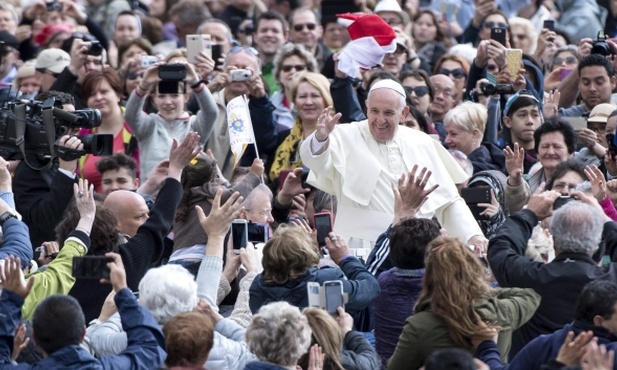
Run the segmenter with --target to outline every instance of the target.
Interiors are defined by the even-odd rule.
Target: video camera
[[[492,95],[498,94],[502,95],[509,94],[514,94],[515,92],[514,88],[512,84],[498,84],[486,83],[482,83],[480,86],[482,93],[487,96]]]
[[[101,116],[99,110],[86,109],[68,112],[61,109],[62,103],[52,98],[44,101],[28,100],[22,100],[18,98],[5,104],[0,110],[0,155],[7,160],[24,159],[32,169],[38,170],[43,168],[36,168],[29,164],[27,154],[33,154],[48,158],[58,157],[68,161],[77,159],[83,155],[90,154],[100,156],[113,154],[113,135],[107,134],[91,134],[78,137],[84,145],[82,150],[67,149],[58,145],[61,137],[67,134],[71,128],[93,128],[101,125]]]

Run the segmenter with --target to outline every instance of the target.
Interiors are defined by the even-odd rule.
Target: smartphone
[[[314,214],[313,224],[317,232],[317,240],[319,247],[326,246],[326,239],[328,235],[332,230],[332,214],[328,211],[318,213]]]
[[[523,68],[522,61],[523,53],[521,49],[506,49],[506,67],[510,75],[511,81],[514,82],[517,76],[520,69]]]
[[[339,279],[339,281],[328,281],[324,282],[325,303],[326,311],[331,315],[336,317],[338,314],[337,307],[344,307],[343,296],[343,288],[342,283]]]
[[[220,60],[222,57],[223,52],[222,54],[223,48],[222,50],[222,45],[218,44],[212,44],[211,47],[211,56],[215,63],[215,69],[223,64]]]
[[[606,138],[608,145],[608,149],[609,153],[613,156],[617,156],[617,146],[615,143],[615,134],[613,133],[608,133],[610,134],[606,134]]]
[[[494,27],[492,28],[491,29],[491,39],[494,40],[498,42],[504,46],[506,46],[506,28],[500,27]]]
[[[89,279],[110,279],[110,270],[107,265],[109,262],[113,262],[113,259],[105,256],[86,256],[82,257],[74,257],[72,263],[72,276],[76,278]]]
[[[211,36],[206,34],[191,34],[186,36],[187,58],[188,62],[193,64],[197,63],[197,56],[204,50],[208,56],[212,58],[212,53]]]
[[[553,20],[544,20],[543,27],[545,29],[549,29],[547,30],[554,31],[555,29],[555,21]]]
[[[249,242],[258,243],[266,243],[270,238],[270,230],[269,225],[249,222],[247,227],[248,239]]]
[[[558,209],[571,201],[576,200],[574,197],[570,196],[560,196],[560,197],[556,199],[553,205],[553,210],[557,210]]]
[[[476,220],[486,219],[489,217],[480,214],[486,209],[477,205],[480,203],[491,203],[491,198],[490,187],[472,187],[470,188],[463,188],[461,191],[461,196],[467,204],[472,214]]]
[[[587,121],[585,117],[563,117],[563,119],[567,122],[573,127],[574,131],[580,131],[584,129],[587,129]]]
[[[246,248],[248,241],[248,224],[247,220],[241,219],[236,219],[232,221],[231,230],[233,247],[234,251],[238,251],[242,248]]]
[[[280,171],[278,182],[278,187],[279,191],[281,190],[285,181],[288,176],[288,175],[293,171],[289,169],[285,169]]]
[[[307,169],[303,168],[303,170],[301,180],[301,184],[302,188],[308,188],[312,186],[307,183],[307,181],[310,171]]]
[[[562,69],[560,72],[560,81],[561,81],[565,80],[572,71],[572,69]]]

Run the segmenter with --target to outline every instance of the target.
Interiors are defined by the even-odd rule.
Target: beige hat
[[[410,20],[409,15],[404,11],[402,9],[398,1],[399,0],[382,0],[374,7],[374,13],[379,15],[380,12],[393,12],[398,13],[401,18],[404,26],[405,25],[409,24]]]
[[[54,48],[49,48],[51,49],[46,49],[40,52],[36,59],[35,69],[45,69],[50,71],[53,73],[60,73],[69,65],[70,61],[70,55],[64,51],[60,49]]]
[[[597,122],[606,123],[610,114],[616,110],[617,110],[617,106],[612,104],[602,103],[604,104],[599,104],[594,107],[591,111],[587,120],[589,122]]]
[[[18,67],[17,74],[14,79],[21,79],[30,77],[35,76],[35,60],[30,60],[26,62],[19,68]]]

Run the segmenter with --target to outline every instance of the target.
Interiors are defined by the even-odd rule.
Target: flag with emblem
[[[231,149],[234,156],[234,166],[237,165],[244,152],[249,144],[255,144],[255,140],[251,121],[247,103],[244,96],[238,96],[230,101],[227,105],[226,109],[227,115],[227,122]]]

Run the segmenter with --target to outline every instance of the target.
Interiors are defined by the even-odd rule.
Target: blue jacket
[[[608,350],[616,350],[617,346],[616,337],[612,335],[605,329],[601,327],[591,326],[575,322],[551,334],[542,335],[536,338],[527,345],[506,365],[501,364],[499,351],[495,343],[491,341],[486,341],[480,344],[477,349],[476,356],[490,367],[491,370],[518,370],[539,369],[542,365],[547,363],[556,357],[569,331],[573,332],[577,335],[583,331],[592,330],[598,339],[598,344],[605,344]],[[617,362],[613,368],[617,370]]]
[[[10,255],[20,258],[22,270],[25,268],[33,257],[33,250],[29,235],[29,230],[25,223],[17,219],[13,218],[8,220],[2,225],[3,241],[0,250],[0,259],[4,259]]]
[[[380,293],[380,287],[374,276],[368,272],[364,266],[357,258],[350,256],[341,261],[338,268],[326,267],[320,269],[311,268],[301,277],[284,285],[269,284],[264,281],[263,274],[259,274],[254,280],[249,290],[250,296],[249,305],[252,312],[256,313],[260,307],[271,302],[284,301],[300,308],[308,307],[307,282],[318,282],[322,285],[325,281],[336,280],[341,280],[343,285],[343,291],[348,294],[348,302],[345,309],[350,312],[365,309]]]
[[[143,307],[139,306],[132,292],[127,288],[117,293],[114,299],[122,320],[122,324],[128,335],[128,348],[117,356],[106,356],[98,359],[89,354],[85,349],[78,345],[67,346],[55,352],[35,365],[25,364],[14,365],[11,361],[11,355],[13,347],[14,327],[20,323],[23,299],[14,293],[5,289],[0,296],[0,369],[125,369],[158,369],[163,363],[166,357],[164,336],[151,314]]]

